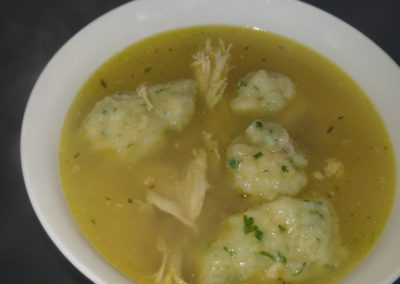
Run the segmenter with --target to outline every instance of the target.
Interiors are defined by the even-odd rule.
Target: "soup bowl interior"
[[[396,157],[396,164],[400,163],[400,129],[398,125],[398,109],[400,105],[400,98],[396,93],[400,88],[400,72],[398,66],[376,45],[356,30],[338,19],[320,10],[298,1],[264,0],[253,0],[249,1],[235,0],[216,1],[208,0],[138,0],[120,7],[95,20],[77,34],[61,48],[44,69],[33,90],[25,113],[21,139],[21,152],[23,171],[27,190],[34,209],[45,230],[60,250],[79,270],[96,283],[130,283],[132,282],[106,262],[88,243],[73,220],[64,198],[59,175],[58,151],[62,126],[70,104],[80,87],[95,69],[111,56],[134,42],[160,32],[177,28],[198,25],[226,25],[243,26],[272,32],[295,40],[308,46],[327,57],[347,73],[358,83],[374,104],[381,116],[389,133]],[[356,267],[341,283],[391,283],[400,273],[400,252],[397,248],[400,237],[400,199],[396,193],[391,214],[384,231],[374,248],[361,264]],[[400,179],[398,170],[396,179]],[[400,190],[398,185],[396,191]]]

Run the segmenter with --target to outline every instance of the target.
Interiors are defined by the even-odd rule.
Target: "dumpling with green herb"
[[[346,250],[341,241],[338,229],[337,218],[328,201],[306,200],[289,197],[282,197],[272,202],[266,203],[257,208],[229,217],[224,222],[218,238],[204,251],[199,260],[199,283],[203,284],[244,283],[281,283],[285,281],[292,283],[300,282],[305,283],[315,276],[337,267],[346,255]]]
[[[306,176],[304,172],[307,162],[304,156],[295,146],[288,133],[283,127],[278,124],[260,120],[256,120],[246,129],[244,134],[234,139],[227,149],[227,168],[233,178],[233,183],[235,187],[245,194],[257,199],[264,200],[271,200],[281,195],[295,196],[302,189],[307,182]]]
[[[243,113],[249,113],[266,114],[278,111],[285,107],[290,100],[295,96],[295,87],[291,80],[288,77],[278,73],[272,72],[268,72],[264,70],[260,70],[258,71],[252,72],[240,79],[236,85],[235,91],[238,96],[231,101],[231,109],[236,112]]]
[[[143,157],[159,149],[165,142],[167,130],[179,131],[190,122],[194,112],[195,106],[195,96],[197,92],[196,83],[192,80],[181,80],[167,83],[147,86],[142,84],[135,92],[118,93],[105,97],[97,103],[84,121],[82,129],[93,145],[97,149],[111,149],[116,151],[120,156],[125,158],[132,162],[136,162]]]

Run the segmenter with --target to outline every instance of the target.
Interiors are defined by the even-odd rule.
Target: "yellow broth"
[[[221,220],[234,213],[243,211],[253,204],[242,197],[232,187],[232,181],[225,168],[225,150],[231,140],[238,135],[256,118],[279,123],[286,129],[310,162],[307,168],[308,183],[302,193],[303,197],[326,197],[331,200],[339,217],[341,236],[349,251],[349,258],[338,268],[315,283],[329,283],[341,278],[353,268],[370,250],[382,231],[390,210],[394,193],[394,159],[390,141],[380,118],[371,103],[353,80],[331,62],[305,46],[275,34],[238,27],[204,26],[176,30],[154,36],[128,47],[100,66],[81,88],[74,101],[65,120],[60,147],[60,159],[61,177],[65,195],[75,220],[85,236],[101,255],[119,270],[139,283],[151,283],[149,276],[157,272],[163,255],[155,248],[158,236],[165,236],[172,246],[187,242],[193,250],[184,252],[183,275],[189,283],[196,283],[196,256],[214,239]],[[111,151],[96,151],[80,130],[83,121],[97,101],[116,92],[135,90],[142,82],[157,83],[194,77],[190,66],[193,55],[207,38],[215,40],[219,38],[233,44],[228,87],[223,99],[213,111],[208,111],[198,99],[194,117],[189,125],[181,133],[168,133],[168,145],[158,153],[132,165],[120,159]],[[155,177],[155,187],[162,186],[163,181],[179,179],[191,156],[192,149],[202,146],[201,134],[204,130],[210,132],[219,143],[222,161],[219,165],[211,161],[208,172],[209,188],[206,195],[205,203],[198,221],[199,231],[195,234],[170,215],[146,205],[144,180],[149,176]],[[297,95],[284,110],[269,116],[240,115],[230,112],[229,103],[234,94],[235,83],[247,73],[261,69],[277,71],[291,78],[296,87]],[[345,174],[341,179],[328,178],[319,181],[312,176],[313,172],[322,169],[325,160],[332,157],[342,161],[345,169]]]

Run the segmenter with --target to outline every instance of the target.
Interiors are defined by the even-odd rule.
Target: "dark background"
[[[127,1],[119,0],[64,0],[48,0],[14,1],[0,0],[0,132],[2,136],[0,140],[0,165],[0,283],[44,283],[73,284],[91,283],[67,261],[49,239],[34,214],[26,193],[20,165],[19,144],[21,124],[24,110],[31,90],[42,69],[60,47],[83,27],[96,18]],[[399,65],[400,61],[400,0],[310,0],[304,1],[323,9],[349,23],[369,37],[385,50]]]

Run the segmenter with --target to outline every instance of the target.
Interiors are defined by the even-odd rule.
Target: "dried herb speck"
[[[105,80],[103,78],[102,80],[101,78],[100,83],[103,88],[107,88],[107,84]]]

